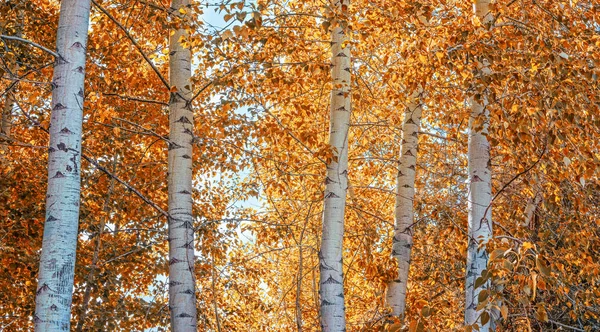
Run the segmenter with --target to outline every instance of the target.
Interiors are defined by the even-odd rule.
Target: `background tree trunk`
[[[168,161],[169,223],[169,304],[171,315],[171,331],[196,331],[197,327],[196,293],[194,270],[194,233],[192,207],[192,150],[194,122],[193,113],[189,101],[191,97],[191,50],[187,47],[183,47],[182,40],[188,37],[184,26],[186,23],[189,0],[173,0],[172,7],[178,26],[170,39],[170,56],[169,60],[170,72],[171,97],[169,104],[170,114],[169,118],[170,128]]]
[[[476,286],[476,281],[487,267],[488,259],[488,253],[486,247],[487,242],[492,238],[491,179],[490,145],[487,138],[489,123],[489,112],[487,108],[488,102],[485,90],[476,87],[479,96],[471,98],[471,113],[469,121],[469,142],[468,151],[469,185],[468,210],[468,241],[466,281],[465,323],[469,325],[479,323],[481,332],[490,331],[492,325],[492,317],[484,310],[477,310],[479,293],[490,289],[490,279]],[[477,0],[474,5],[475,14],[484,26],[489,26],[492,20],[489,11],[489,0]],[[479,76],[489,75],[489,63],[485,57],[480,57],[480,65]],[[481,325],[482,320],[487,322]],[[488,319],[482,319],[486,315]]]
[[[5,92],[5,101],[3,107],[0,123],[0,133],[6,136],[4,138],[11,138],[13,112],[15,107],[15,101],[13,96],[13,92],[16,86],[16,83],[12,88]],[[13,33],[17,37],[21,38],[24,26],[23,17],[23,8],[18,8],[18,22]],[[15,48],[15,64],[10,68],[13,77],[16,81],[19,76],[19,53],[16,46],[18,42],[14,42]],[[3,159],[8,152],[8,145],[1,144],[4,151]],[[20,2],[18,5],[23,6]],[[6,39],[4,42],[7,43]]]
[[[14,107],[14,101],[12,97],[12,92],[7,92],[6,96],[1,119],[1,133],[7,137],[11,137],[10,136],[12,125],[12,114]]]
[[[36,300],[36,309],[34,319],[35,331],[69,331],[76,249],[78,236],[78,225],[80,198],[80,165],[84,95],[84,84],[87,37],[90,8],[90,0],[63,0],[61,4],[59,23],[57,31],[57,51],[60,57],[56,59],[52,84],[53,88],[48,162],[48,185],[46,199],[46,212]]]
[[[348,183],[348,136],[351,108],[351,72],[350,49],[349,45],[345,45],[347,40],[347,23],[345,17],[350,1],[333,0],[332,5],[339,21],[332,29],[332,70],[331,74],[333,83],[331,94],[330,111],[330,131],[329,144],[334,150],[334,159],[329,161],[327,167],[326,188],[324,194],[323,228],[320,252],[320,308],[322,331],[345,331],[345,313],[342,258],[343,252],[344,216]]]
[[[414,187],[415,183],[418,139],[422,109],[419,98],[420,93],[413,93],[406,109],[402,129],[402,136],[398,175],[397,176],[395,210],[395,224],[392,248],[392,256],[397,260],[398,268],[398,278],[388,283],[387,302],[391,308],[393,316],[403,317],[405,313],[406,301],[407,283],[409,272],[411,251],[413,240],[414,211],[413,207],[415,191]]]

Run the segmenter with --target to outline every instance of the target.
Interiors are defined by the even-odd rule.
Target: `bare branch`
[[[147,56],[139,44],[122,24],[95,0],[91,0],[93,4],[124,32],[126,36],[132,43],[136,48],[145,60],[151,67],[168,90],[170,91],[170,86],[168,82],[160,72],[154,64]]]
[[[120,98],[125,100],[141,102],[146,103],[158,104],[161,105],[168,106],[168,103],[156,100],[143,99],[143,98],[120,95],[115,93],[103,93],[104,96],[112,96]]]
[[[118,177],[104,167],[100,165],[97,161],[89,157],[82,153],[82,157],[98,169],[106,174],[124,186],[130,191],[132,192],[146,203],[159,212],[159,213],[168,218],[169,214],[155,203],[129,184]]]
[[[49,49],[32,41],[19,37],[14,36],[0,35],[1,39],[18,41],[31,45],[52,55],[56,58],[64,59],[63,58],[63,57],[56,52]]]

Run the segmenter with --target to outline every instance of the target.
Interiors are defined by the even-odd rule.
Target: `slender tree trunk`
[[[187,331],[196,331],[197,327],[196,292],[194,270],[194,233],[192,207],[192,150],[194,122],[191,106],[188,102],[191,98],[191,52],[189,48],[182,45],[182,38],[188,38],[187,33],[184,27],[186,23],[189,0],[173,0],[172,4],[173,12],[177,15],[178,27],[170,38],[170,83],[172,90],[169,104],[170,140],[168,157],[169,227],[169,257],[170,261],[169,276],[169,306],[171,314],[171,330],[176,332]]]
[[[488,253],[486,247],[487,242],[492,238],[491,187],[491,172],[490,145],[487,139],[489,123],[489,112],[487,108],[488,102],[485,90],[476,86],[479,95],[471,99],[471,113],[469,121],[469,138],[468,153],[469,175],[468,224],[469,241],[468,245],[466,273],[466,284],[465,323],[469,325],[477,323],[480,327],[479,331],[485,332],[490,331],[493,325],[492,318],[484,309],[477,310],[479,303],[478,296],[480,292],[489,292],[490,286],[490,281],[476,282],[487,267],[488,261]],[[484,26],[491,24],[491,15],[489,11],[490,0],[477,0],[474,6],[475,14]],[[479,76],[489,75],[489,63],[485,57],[480,57],[480,65]],[[484,325],[481,321],[487,321]]]
[[[96,236],[96,244],[94,250],[89,272],[85,280],[85,288],[83,298],[81,305],[81,312],[75,330],[78,332],[82,332],[86,321],[88,311],[89,303],[91,299],[92,289],[95,285],[95,280],[96,270],[98,266],[100,252],[102,248],[102,238],[107,219],[110,214],[111,209],[110,206],[112,194],[114,189],[115,179],[111,177],[107,195],[103,207],[104,216],[103,215],[98,228],[98,233]],[[114,156],[112,173],[116,175],[116,168],[118,160],[118,155]]]
[[[12,129],[12,123],[13,113],[15,106],[15,101],[13,95],[14,87],[13,85],[12,91],[6,91],[6,95],[1,117],[0,126],[0,133],[6,136],[6,138],[10,138]],[[15,28],[14,36],[21,38],[23,29],[23,9],[19,7],[18,12],[18,23]],[[18,56],[15,58],[15,62],[11,69],[12,74],[14,79],[18,79],[19,73],[19,61]],[[2,159],[4,156],[8,151],[8,146],[3,144],[1,148],[5,150]],[[7,43],[6,39],[4,42]]]
[[[80,167],[86,51],[90,4],[89,0],[62,0],[57,35],[57,52],[61,57],[56,60],[52,85],[53,90],[52,94],[49,150],[48,161],[48,185],[46,199],[46,213],[36,299],[36,307],[34,319],[35,331],[69,331],[77,238],[80,198]]]
[[[534,220],[535,213],[539,204],[541,203],[543,197],[541,189],[538,193],[537,191],[535,195],[528,203],[525,210],[525,221],[523,225],[528,228],[532,225],[532,221]]]
[[[345,45],[347,40],[347,23],[345,17],[349,4],[349,0],[333,0],[332,5],[339,21],[332,28],[332,76],[333,84],[331,93],[330,112],[330,131],[329,144],[334,150],[334,158],[327,165],[326,187],[324,195],[323,229],[320,252],[320,309],[322,330],[326,332],[333,331],[345,331],[345,313],[342,258],[343,252],[344,217],[348,180],[348,136],[351,107],[350,91],[351,87],[351,70],[350,49],[349,45]]]
[[[8,91],[5,96],[5,102],[3,106],[1,117],[0,130],[0,165],[4,165],[8,161],[6,156],[10,153],[9,142],[11,138],[13,112],[15,104],[13,97],[12,91]],[[13,72],[15,73],[18,71],[13,68]]]
[[[420,93],[416,92],[411,96],[411,100],[405,112],[404,120],[402,128],[402,136],[399,168],[397,177],[395,211],[395,224],[392,251],[392,256],[397,260],[398,268],[398,277],[388,284],[387,301],[392,310],[392,316],[405,317],[407,286],[413,240],[414,211],[413,206],[414,198],[418,140],[422,109],[419,98]]]
[[[15,105],[13,98],[12,91],[7,92],[1,118],[1,124],[0,133],[4,135],[8,138],[10,138],[12,129],[12,120],[13,110]],[[17,73],[16,71],[13,67],[13,72]]]
[[[300,241],[298,248],[299,253],[298,271],[296,287],[296,299],[295,303],[296,309],[296,326],[298,332],[303,332],[302,323],[302,305],[301,300],[302,290],[303,268],[303,253],[302,242]]]

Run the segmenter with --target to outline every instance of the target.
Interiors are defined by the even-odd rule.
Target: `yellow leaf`
[[[507,320],[508,318],[508,307],[505,305],[504,304],[501,308],[501,314],[504,320]]]
[[[399,332],[401,330],[402,326],[403,325],[399,323],[395,323],[390,326],[389,325],[388,331],[391,332]]]
[[[536,273],[532,273],[532,278],[533,292],[531,302],[535,301],[537,290],[537,275]]]
[[[227,30],[222,33],[222,38],[224,39],[228,39],[232,37],[233,37],[233,35],[232,31],[228,30]]]

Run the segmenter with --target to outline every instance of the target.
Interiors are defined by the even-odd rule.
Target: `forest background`
[[[71,324],[77,331],[122,331],[168,330],[170,322],[168,299],[169,282],[168,201],[169,107],[180,88],[169,84],[170,35],[186,32],[177,42],[192,53],[191,97],[192,122],[193,230],[195,237],[195,284],[198,331],[314,331],[323,329],[323,297],[319,292],[330,279],[342,285],[345,302],[345,326],[348,331],[403,330],[417,331],[465,329],[465,291],[479,288],[476,324],[508,331],[600,330],[599,202],[600,83],[600,5],[599,1],[493,0],[484,15],[474,15],[473,2],[453,0],[321,2],[317,1],[193,2],[177,9],[165,0],[94,0],[91,7],[86,56],[81,155],[81,196]],[[0,2],[0,67],[3,113],[0,140],[0,330],[29,332],[33,327],[44,226],[50,125],[56,40],[60,3],[53,0],[12,0]],[[330,133],[339,109],[348,115],[346,136],[347,184],[344,188],[342,269],[343,281],[321,277],[330,268],[323,264],[324,202],[340,196],[329,189],[331,165],[345,162]],[[480,213],[489,226],[485,237],[473,237],[473,187],[476,182],[488,183],[487,203]],[[491,170],[490,180],[471,173],[474,162],[468,146],[476,138],[490,143],[484,168]],[[408,273],[405,307],[399,316],[390,307],[389,289],[402,270]],[[486,254],[484,269],[469,276],[468,253]],[[399,237],[410,233],[408,261],[393,246]],[[333,109],[337,88],[351,105]],[[348,83],[333,69],[345,60]],[[413,183],[399,182],[404,168],[412,171]],[[407,208],[411,211],[409,227],[399,229]],[[341,42],[331,43],[337,28],[345,32]],[[406,204],[400,188],[412,188]]]

